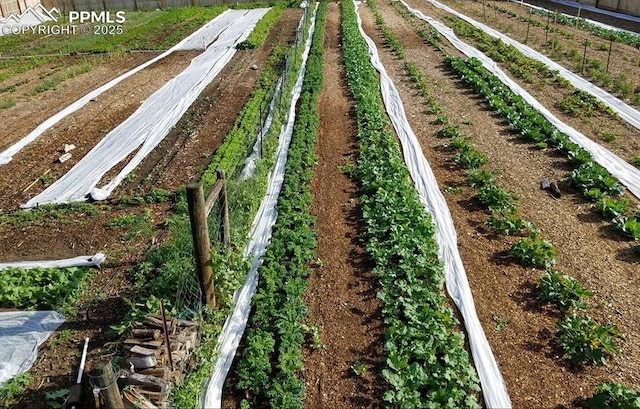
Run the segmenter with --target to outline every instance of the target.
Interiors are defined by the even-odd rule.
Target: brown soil
[[[637,22],[617,18],[612,16],[604,15],[600,13],[594,12],[588,10],[580,9],[580,18],[586,18],[604,23],[616,27],[637,32],[639,33],[640,29]],[[532,4],[552,10],[575,16],[577,17],[578,9],[574,7],[562,5],[557,3],[546,0],[526,0],[526,2]]]
[[[11,261],[64,258],[101,251],[107,255],[103,268],[92,277],[77,304],[77,311],[39,350],[39,357],[31,372],[33,379],[15,408],[38,409],[48,407],[43,398],[45,393],[69,387],[74,383],[83,339],[86,335],[91,338],[87,363],[87,374],[100,359],[118,353],[119,337],[109,329],[110,325],[119,324],[129,309],[127,301],[138,297],[132,268],[142,261],[149,250],[168,238],[165,223],[172,212],[170,203],[135,206],[118,204],[118,195],[131,191],[138,192],[147,180],[161,180],[156,186],[174,190],[192,178],[198,178],[207,162],[206,157],[215,151],[248,98],[258,76],[273,48],[278,45],[287,46],[293,39],[301,11],[296,8],[285,11],[261,48],[239,52],[225,69],[199,97],[172,132],[174,140],[157,148],[148,160],[135,171],[141,180],[131,182],[107,203],[96,203],[99,215],[89,216],[80,212],[58,219],[50,217],[29,222],[25,227],[0,223],[0,261]],[[144,99],[183,69],[195,54],[181,52],[168,57],[130,78],[64,120],[15,156],[13,161],[4,166],[0,179],[0,211],[8,213],[46,187],[53,180],[39,181],[24,194],[24,189],[48,169],[55,179],[63,174],[69,166],[55,162],[64,143],[74,143],[77,147],[70,162],[74,162],[90,149],[104,134],[102,130],[111,129],[131,114]],[[115,64],[111,73],[105,65],[103,75],[76,93],[57,94],[51,91],[30,98],[31,104],[25,103],[32,111],[49,110],[42,120],[124,70],[124,65]],[[150,211],[149,230],[130,240],[121,238],[131,227],[109,228],[105,225],[120,215],[141,215]],[[18,119],[8,118],[7,122],[14,125],[20,135],[26,134],[38,121],[22,125]],[[3,143],[19,140],[18,134],[6,134],[3,122]],[[91,391],[86,389],[86,407],[94,407]],[[92,78],[98,73],[95,68],[85,76]],[[163,162],[169,154],[174,161]],[[255,63],[259,70],[248,70]]]
[[[549,79],[534,75],[533,82],[526,82],[510,72],[509,64],[499,63],[502,69],[560,119],[593,140],[606,147],[624,159],[628,161],[640,154],[640,131],[620,119],[597,113],[593,116],[576,116],[565,113],[558,103],[571,92],[557,83],[550,83]],[[581,74],[576,68],[577,64],[581,63],[585,37],[592,42],[587,55],[589,59],[598,59],[606,64],[607,52],[599,49],[602,44],[608,46],[609,42],[586,31],[567,26],[559,25],[560,29],[576,37],[572,39],[549,33],[549,42],[556,36],[560,45],[554,51],[545,46],[545,28],[531,26],[527,44],[567,68]],[[482,3],[454,1],[446,2],[451,7],[506,34],[517,41],[523,42],[526,36],[527,24],[487,8],[487,19],[483,17]],[[614,51],[611,56],[610,72],[613,77],[623,74],[634,82],[634,88],[640,89],[640,67],[637,62],[640,56],[635,48],[614,42]],[[419,2],[422,11],[445,22],[451,15],[436,8],[425,2]],[[500,7],[509,9],[523,16],[528,9],[523,11],[523,6],[518,6],[508,2],[498,2]],[[568,56],[571,49],[579,51],[576,62]],[[546,24],[546,19],[533,15],[530,16]],[[463,41],[473,44],[472,38],[464,38]],[[630,105],[634,101],[625,101]]]
[[[322,265],[311,276],[305,300],[309,308],[309,322],[320,327],[321,339],[326,348],[305,353],[303,375],[306,382],[305,408],[371,408],[380,406],[384,383],[381,378],[384,331],[380,311],[381,305],[376,296],[378,288],[377,280],[370,273],[373,264],[367,259],[358,237],[363,225],[360,208],[357,201],[357,185],[339,169],[353,156],[357,156],[356,125],[353,119],[353,104],[346,89],[340,49],[340,12],[338,3],[330,2],[327,12],[324,45],[324,85],[318,104],[320,124],[316,149],[318,157],[312,188],[314,200],[311,210],[317,220],[318,244],[317,253]],[[354,373],[351,366],[358,362],[366,365],[366,372],[359,376]]]
[[[575,371],[570,368],[557,344],[555,322],[560,318],[557,313],[536,301],[534,288],[541,271],[513,264],[505,254],[516,239],[492,234],[484,224],[487,217],[473,198],[475,192],[466,185],[464,174],[451,164],[449,155],[442,147],[447,142],[437,136],[439,127],[427,113],[424,99],[417,93],[402,67],[403,62],[392,55],[374,24],[372,13],[364,6],[361,13],[367,33],[375,39],[384,65],[400,91],[408,117],[441,186],[456,186],[463,190],[445,195],[457,229],[459,247],[469,280],[479,317],[502,372],[514,406],[543,408],[574,407],[593,393],[596,384],[605,381],[621,382],[632,387],[640,382],[640,345],[632,341],[640,335],[640,327],[635,318],[640,311],[640,303],[631,289],[638,287],[637,262],[631,255],[631,244],[612,234],[608,223],[595,216],[591,208],[569,184],[569,170],[564,159],[552,153],[534,150],[514,137],[495,115],[489,110],[445,68],[442,56],[421,40],[408,22],[384,0],[376,2],[386,22],[403,44],[408,59],[419,66],[431,93],[443,107],[452,124],[460,125],[462,132],[473,137],[475,147],[489,157],[487,169],[499,172],[499,185],[519,194],[519,214],[541,228],[543,237],[556,245],[559,270],[576,278],[596,294],[590,302],[590,315],[599,322],[612,322],[627,336],[627,342],[618,342],[623,352],[606,366]],[[558,180],[564,193],[561,199],[555,200],[538,188],[543,176]],[[429,13],[424,2],[410,1],[411,6]],[[509,323],[500,330],[497,322]]]

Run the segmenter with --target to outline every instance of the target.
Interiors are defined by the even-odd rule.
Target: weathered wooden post
[[[215,308],[216,304],[210,253],[210,245],[203,189],[201,184],[189,184],[186,189],[189,213],[196,260],[196,266],[198,278],[202,292],[203,299],[203,303],[212,308]]]
[[[609,73],[610,57],[612,52],[613,42],[613,36],[611,36],[610,41],[610,43],[608,53],[607,63],[606,67],[606,71],[607,75]]]
[[[107,409],[122,409],[124,406],[116,380],[116,375],[114,371],[110,360],[98,363],[96,368],[97,374],[95,381],[96,381],[96,386],[100,388]]]

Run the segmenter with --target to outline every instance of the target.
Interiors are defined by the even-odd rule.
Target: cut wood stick
[[[30,188],[31,188],[44,176],[48,174],[51,170],[52,169],[47,169],[42,175],[37,178],[23,190],[23,193],[27,192]]]

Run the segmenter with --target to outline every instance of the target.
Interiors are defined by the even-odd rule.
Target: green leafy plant
[[[557,271],[553,270],[547,272],[537,281],[538,291],[538,300],[553,303],[561,311],[566,312],[573,308],[579,310],[586,310],[587,308],[584,298],[593,296],[592,292],[582,287],[580,283],[572,277],[564,275]]]
[[[550,267],[556,263],[555,257],[556,253],[556,250],[552,243],[546,240],[541,239],[536,235],[532,235],[532,237],[519,239],[509,250],[509,255],[523,265],[541,268],[546,268]]]
[[[507,214],[506,215],[500,214],[491,214],[485,223],[490,226],[499,233],[511,236],[512,235],[516,235],[522,233],[532,233],[537,231],[533,223],[525,219],[520,218]]]
[[[45,309],[60,308],[64,302],[70,299],[79,291],[90,274],[90,270],[86,268],[69,267],[71,268],[38,268],[26,270],[17,268],[8,268],[0,270],[0,280],[3,284],[0,290],[0,306],[32,309],[41,308]]]
[[[505,190],[494,184],[488,184],[479,188],[479,192],[476,197],[482,205],[486,206],[490,211],[504,214],[513,213],[516,208],[516,200]]]
[[[606,363],[608,355],[616,355],[621,352],[615,342],[615,338],[624,339],[623,335],[612,324],[600,325],[589,317],[572,314],[568,316],[562,321],[556,324],[559,328],[558,339],[560,344],[567,355],[572,365],[579,367],[585,364],[594,365],[601,365]]]
[[[596,203],[596,207],[597,211],[605,217],[610,218],[621,216],[626,214],[633,203],[630,199],[624,198],[619,198],[601,197]]]
[[[60,389],[55,391],[45,392],[45,401],[50,409],[58,409],[62,408],[66,397],[69,393],[69,389]]]
[[[0,386],[0,403],[5,407],[10,407],[16,403],[15,398],[22,395],[25,389],[32,380],[32,375],[28,372],[22,372],[7,381]]]
[[[354,375],[359,377],[363,375],[367,372],[367,368],[366,364],[361,361],[360,358],[356,358],[351,364],[350,367],[351,371]]]
[[[586,407],[590,409],[634,409],[640,407],[640,392],[626,387],[624,385],[617,383],[601,383],[596,388],[596,393],[585,404]]]
[[[628,217],[624,216],[619,217],[615,218],[613,224],[614,230],[618,231],[631,238],[635,240],[640,239],[640,222],[637,217],[632,216]]]

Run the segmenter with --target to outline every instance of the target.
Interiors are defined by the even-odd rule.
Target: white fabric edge
[[[166,57],[175,51],[191,48],[183,48],[186,44],[190,44],[194,38],[201,36],[201,31],[205,30],[219,18],[231,10],[226,10],[204,26],[181,41],[173,47],[150,60],[138,66],[115,78],[87,94],[57,113],[47,119],[19,141],[0,153],[0,166],[10,162],[15,154],[27,145],[35,140],[50,128],[69,115],[77,111],[89,102],[126,79],[142,70]]]
[[[590,24],[609,30],[627,33],[633,35],[640,36],[640,33],[620,28],[602,23],[598,21],[580,17],[580,20],[583,20]],[[544,11],[550,13],[556,13],[549,9],[531,4],[525,2],[520,0],[509,0],[510,2],[518,4],[537,10]],[[579,17],[564,13],[559,13],[562,15],[573,19],[577,19]]]
[[[226,320],[218,340],[218,354],[212,374],[205,391],[202,404],[202,409],[220,408],[224,383],[246,326],[251,308],[251,299],[256,292],[258,280],[257,270],[262,262],[261,258],[265,253],[277,215],[277,201],[284,178],[284,171],[295,120],[296,103],[300,96],[308,56],[315,27],[315,20],[318,4],[316,2],[302,58],[302,63],[292,95],[287,124],[283,126],[280,136],[276,163],[273,171],[269,176],[268,190],[262,201],[253,223],[250,242],[245,250],[245,256],[251,258],[252,264],[244,284],[234,295],[234,308],[232,313]],[[302,18],[300,24],[304,23]]]
[[[640,22],[640,17],[599,8],[573,1],[561,0],[548,0],[554,3],[560,4],[593,12],[614,17],[625,20],[636,22]]]
[[[578,131],[561,121],[532,96],[502,71],[497,64],[483,53],[459,39],[451,29],[442,23],[409,6],[404,0],[400,0],[407,10],[436,29],[441,34],[456,48],[469,57],[474,57],[481,61],[484,67],[499,78],[502,82],[534,108],[540,112],[550,123],[560,131],[568,135],[571,141],[577,144],[590,153],[596,162],[605,168],[626,187],[635,196],[640,198],[640,169],[636,168],[604,147],[593,141]]]
[[[254,144],[252,151],[248,158],[245,161],[245,165],[241,173],[241,177],[244,181],[249,178],[254,174],[256,167],[256,160],[259,158],[262,147],[263,139],[268,131],[272,123],[277,94],[282,86],[282,77],[280,77],[277,82],[269,108],[268,114],[264,124],[259,133]]]
[[[100,252],[92,256],[80,256],[72,258],[57,260],[26,261],[18,262],[10,262],[0,263],[0,270],[8,268],[33,269],[36,268],[56,268],[79,267],[100,267],[100,265],[105,258],[105,254]]]
[[[48,203],[64,203],[87,200],[89,194],[96,200],[105,200],[121,182],[165,137],[206,87],[222,70],[235,54],[236,50],[235,45],[247,37],[257,22],[268,10],[267,8],[244,10],[231,10],[216,19],[216,36],[213,44],[203,53],[193,58],[189,66],[154,93],[131,115],[103,138],[64,175],[21,207],[29,208]],[[105,174],[129,156],[132,152],[136,152],[132,159],[104,186],[98,189],[97,185]]]
[[[640,129],[640,112],[606,91],[595,85],[535,50],[484,24],[477,21],[435,0],[425,0],[435,7],[445,11],[463,20],[491,36],[504,42],[516,48],[524,55],[529,58],[534,59],[546,65],[549,69],[558,71],[560,75],[571,83],[575,88],[591,94],[604,104],[608,106],[625,121],[637,129]]]
[[[55,311],[9,311],[0,313],[0,343],[1,347],[0,354],[3,359],[0,363],[0,386],[15,376],[30,369],[37,359],[37,349],[65,320],[63,315]]]
[[[440,191],[434,174],[409,123],[399,94],[380,60],[375,44],[363,30],[361,20],[358,13],[358,24],[361,35],[367,43],[372,64],[380,74],[380,88],[386,109],[401,143],[404,159],[425,208],[432,216],[436,229],[439,258],[443,261],[445,273],[447,290],[461,313],[468,337],[473,359],[479,376],[486,405],[490,408],[511,408],[511,402],[501,373],[477,315],[473,298],[457,245],[457,236],[451,215],[443,195]],[[357,11],[357,3],[353,0]]]

